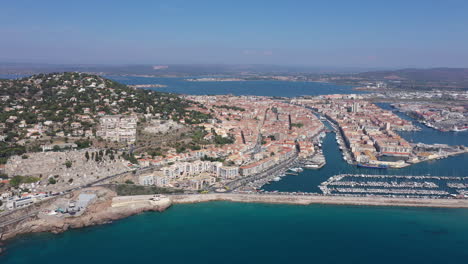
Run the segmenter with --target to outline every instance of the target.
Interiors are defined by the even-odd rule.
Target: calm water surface
[[[217,95],[222,94],[245,95],[270,96],[291,97],[305,95],[338,94],[363,93],[362,91],[354,91],[351,86],[336,85],[332,84],[311,82],[266,81],[244,81],[222,82],[194,82],[184,81],[190,77],[184,78],[134,77],[108,76],[107,77],[119,82],[130,85],[141,84],[162,84],[168,86],[163,88],[150,88],[158,91],[182,94],[203,95]]]
[[[6,255],[0,257],[0,263],[8,264],[77,263],[259,263],[447,263],[459,263],[468,257],[468,210],[456,209],[435,209],[329,206],[316,205],[308,206],[250,204],[221,202],[175,206],[164,213],[146,213],[103,226],[70,231],[59,235],[45,234],[31,235],[14,240],[8,247]]]
[[[289,175],[276,182],[272,182],[262,188],[267,191],[277,191],[292,192],[297,191],[322,193],[317,186],[332,176],[339,174],[370,174],[393,175],[408,175],[421,176],[425,175],[444,176],[468,176],[468,154],[464,154],[450,157],[443,159],[419,163],[405,168],[381,170],[377,169],[362,168],[349,164],[343,160],[341,152],[335,138],[335,133],[328,133],[323,142],[323,150],[327,163],[321,170],[306,170],[298,175]],[[446,141],[453,141],[461,144],[466,141],[467,132],[457,133],[458,139],[453,139],[454,135],[446,134],[439,135],[435,130],[428,133],[434,133],[440,137],[438,142],[443,143],[449,143]],[[416,134],[425,132],[409,132],[402,133],[405,138],[409,138],[407,134],[419,140],[420,136]],[[418,140],[414,142],[434,143],[431,140],[424,137],[421,141]]]

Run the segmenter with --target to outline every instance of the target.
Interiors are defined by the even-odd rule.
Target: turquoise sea
[[[21,237],[9,244],[5,255],[0,257],[0,264],[87,263],[242,263],[392,263],[463,263],[468,257],[468,210],[454,209],[432,209],[381,207],[333,206],[314,205],[308,206],[249,204],[221,202],[203,203],[204,204],[177,205],[162,213],[146,213],[106,225],[70,231],[59,235],[47,234],[38,234]]]
[[[162,213],[145,213],[105,225],[69,231],[58,235],[45,233],[22,236],[8,242],[6,254],[0,256],[0,263],[10,264],[17,263],[115,263],[319,263],[436,263],[465,262],[468,257],[468,209],[453,209],[312,205],[308,206],[251,204],[220,202],[207,203],[175,206]],[[325,137],[323,146],[328,165],[317,171],[307,170],[296,176],[288,176],[263,188],[269,190],[319,192],[318,185],[331,176],[339,173],[431,175],[448,176],[468,176],[468,155],[455,156],[447,159],[418,164],[401,170],[378,170],[357,168],[349,165],[343,161],[332,132]],[[186,82],[182,79],[172,78],[114,77],[119,81],[129,84],[147,84],[152,83],[167,84],[167,88],[154,88],[162,91],[193,94],[247,94],[273,96],[288,96],[342,93],[354,93],[351,87],[314,83],[296,83],[269,81],[229,82]],[[444,133],[423,127],[423,131],[402,133],[405,138],[414,142],[458,144],[468,145],[468,133]]]

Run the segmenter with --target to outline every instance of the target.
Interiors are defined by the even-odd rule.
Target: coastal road
[[[13,224],[24,220],[34,216],[38,214],[41,211],[37,210],[29,213],[21,216],[21,217],[8,220],[4,221],[3,220],[0,224],[0,228],[2,228],[11,224]]]

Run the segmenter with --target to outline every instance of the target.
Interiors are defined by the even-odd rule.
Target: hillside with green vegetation
[[[3,164],[8,156],[29,151],[39,151],[37,141],[51,141],[52,139],[63,138],[66,143],[70,137],[81,140],[79,146],[89,146],[89,142],[82,141],[91,135],[95,135],[100,116],[109,115],[137,115],[140,119],[149,116],[177,121],[183,120],[188,124],[197,124],[205,121],[209,116],[205,114],[187,109],[192,103],[174,94],[164,93],[142,89],[135,89],[100,76],[83,73],[67,72],[63,73],[40,74],[13,80],[0,80],[0,140],[0,160]]]

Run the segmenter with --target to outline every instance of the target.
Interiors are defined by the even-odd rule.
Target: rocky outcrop
[[[108,223],[120,219],[147,211],[163,211],[172,205],[170,200],[160,202],[156,204],[152,203],[148,203],[137,206],[132,206],[112,207],[112,198],[115,197],[115,193],[109,190],[106,190],[106,194],[88,207],[82,215],[74,217],[43,217],[37,216],[14,224],[3,228],[2,233],[1,240],[5,240],[10,239],[20,234],[43,232],[61,233],[69,229],[78,228]]]

